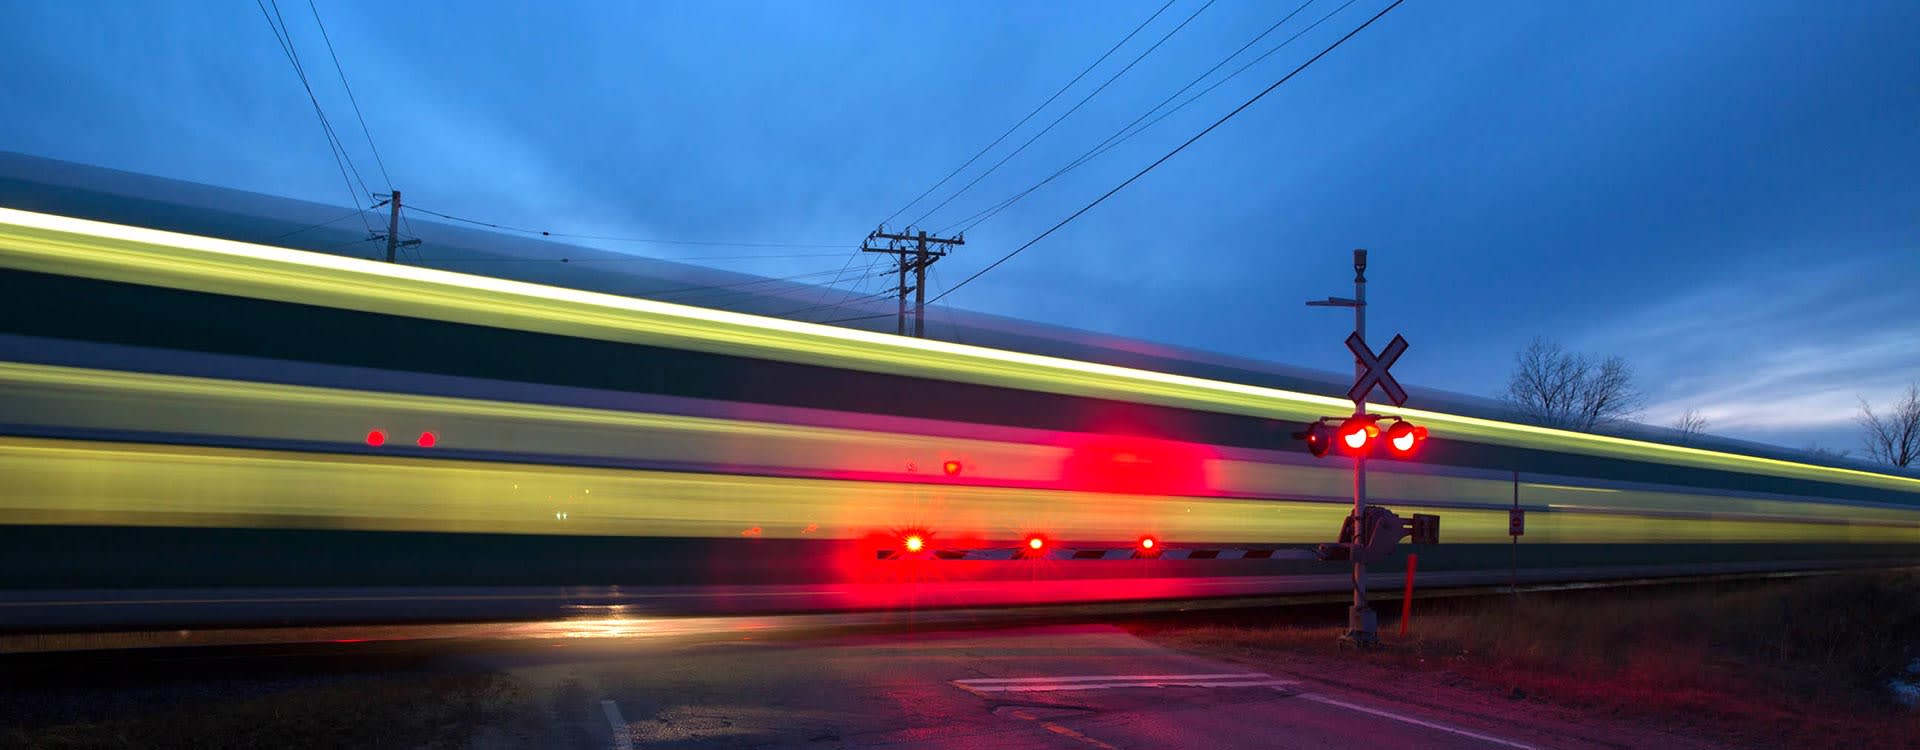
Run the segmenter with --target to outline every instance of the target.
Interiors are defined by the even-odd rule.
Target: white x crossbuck
[[[1352,333],[1346,340],[1347,346],[1353,353],[1364,370],[1347,394],[1348,398],[1357,403],[1362,401],[1376,385],[1382,389],[1396,406],[1403,405],[1407,398],[1406,392],[1389,373],[1389,369],[1407,348],[1408,342],[1398,333],[1377,357],[1358,333]]]

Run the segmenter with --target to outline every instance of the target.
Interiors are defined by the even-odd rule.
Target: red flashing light
[[[435,433],[429,431],[421,433],[417,440],[418,447],[427,448],[434,447],[437,441],[437,437]]]
[[[1344,421],[1338,431],[1339,443],[1345,453],[1356,456],[1364,455],[1370,451],[1372,438],[1378,435],[1379,431],[1377,426],[1371,418],[1356,416]]]
[[[1029,550],[1038,551],[1044,548],[1045,542],[1043,538],[1035,536],[1028,539],[1027,546]]]
[[[909,534],[903,540],[903,547],[910,553],[917,553],[922,551],[925,546],[925,540],[920,534]]]
[[[1428,430],[1424,427],[1400,420],[1387,431],[1386,440],[1390,455],[1396,458],[1409,458],[1414,454],[1420,443],[1426,439]]]
[[[366,442],[369,446],[378,447],[385,444],[387,437],[384,431],[375,429],[369,432],[365,438]]]
[[[958,476],[962,469],[962,465],[959,461],[953,460],[947,460],[942,465],[942,470],[945,475],[951,477]]]
[[[1156,545],[1156,541],[1150,537],[1141,539],[1140,545],[1143,549],[1152,550]]]

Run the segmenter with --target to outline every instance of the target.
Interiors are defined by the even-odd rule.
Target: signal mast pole
[[[1377,615],[1368,605],[1365,577],[1366,567],[1358,555],[1354,554],[1352,573],[1353,598],[1349,613],[1349,627],[1341,640],[1364,646],[1377,645]],[[1366,325],[1366,284],[1367,250],[1357,248],[1353,253],[1355,297],[1350,299],[1333,297],[1306,302],[1308,306],[1351,307],[1355,313],[1355,332],[1364,342]],[[1366,483],[1365,455],[1354,456],[1352,524],[1353,542],[1357,545],[1365,531]],[[1366,416],[1365,392],[1355,400],[1354,418]],[[1356,357],[1355,370],[1357,380],[1365,378],[1367,367]]]
[[[1365,576],[1366,566],[1356,555],[1352,570],[1353,600],[1349,614],[1349,628],[1344,638],[1361,645],[1371,645],[1378,642],[1376,613],[1368,606]],[[1366,284],[1367,250],[1357,248],[1352,255],[1355,272],[1355,331],[1364,341],[1366,330]],[[1363,528],[1364,513],[1366,508],[1366,456],[1356,456],[1354,460],[1354,500],[1352,514],[1356,543]],[[1355,403],[1354,417],[1366,415],[1365,393]],[[1366,375],[1366,367],[1356,359],[1356,380]]]

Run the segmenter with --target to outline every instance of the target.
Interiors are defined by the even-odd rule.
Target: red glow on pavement
[[[365,439],[368,446],[378,447],[385,444],[387,437],[383,431],[379,430],[372,430],[367,435]]]

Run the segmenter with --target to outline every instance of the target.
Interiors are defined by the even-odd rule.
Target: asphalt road
[[[432,715],[440,736],[483,750],[531,748],[1214,748],[1706,748],[1711,746],[1639,726],[1446,687],[1380,667],[1355,671],[1345,660],[1270,658],[1255,667],[1171,650],[1112,625],[1080,623],[1016,625],[946,621],[886,626],[765,618],[644,618],[609,612],[604,616],[486,631],[262,645],[21,654],[0,658],[0,745],[11,724],[33,745],[34,726],[94,725],[113,738],[159,726],[164,735],[141,736],[141,747],[247,746],[283,734],[301,744],[374,746],[396,724]],[[505,685],[510,701],[477,704],[465,713],[433,712],[436,702],[464,702],[444,685]],[[373,711],[377,696],[329,686],[372,686],[396,704]]]
[[[1269,674],[1161,648],[1110,626],[1070,625],[990,631],[865,635],[768,642],[748,633],[726,641],[631,650],[610,643],[587,646],[565,658],[521,652],[460,657],[513,674],[546,696],[553,744],[576,747],[1033,748],[1521,748],[1557,746],[1549,735],[1417,706],[1398,705],[1294,677]]]

